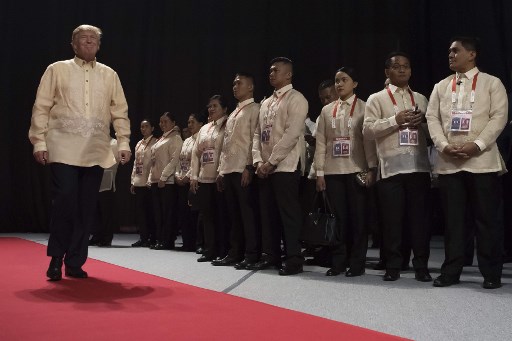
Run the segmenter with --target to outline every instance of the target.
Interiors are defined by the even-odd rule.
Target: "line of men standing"
[[[426,142],[429,132],[440,155],[433,171],[438,174],[446,224],[445,241],[446,259],[434,286],[448,286],[458,283],[464,261],[465,219],[466,207],[475,213],[478,260],[484,288],[493,289],[501,286],[503,228],[498,218],[500,207],[498,174],[506,170],[496,145],[496,138],[505,126],[508,107],[506,92],[499,79],[479,71],[476,65],[479,47],[476,39],[462,37],[452,40],[449,55],[450,68],[456,73],[436,84],[428,104],[424,96],[411,90],[408,84],[411,74],[410,58],[404,53],[395,53],[386,60],[385,72],[391,83],[385,89],[370,96],[366,104],[362,132],[365,139],[375,141],[379,164],[377,189],[383,226],[383,249],[386,265],[385,281],[398,280],[403,257],[401,248],[403,231],[409,230],[414,257],[413,262],[417,281],[432,281],[428,270],[429,238],[426,210],[430,180]],[[234,94],[240,104],[226,119],[221,100],[213,98],[221,113],[201,128],[194,146],[197,158],[192,160],[190,190],[209,193],[208,200],[215,200],[215,190],[225,190],[233,223],[230,236],[230,248],[225,257],[215,260],[215,253],[203,255],[203,261],[212,261],[213,265],[233,265],[238,269],[260,270],[270,267],[278,267],[280,275],[294,275],[303,271],[300,236],[303,221],[299,196],[299,180],[304,167],[304,124],[308,111],[308,101],[292,86],[293,64],[288,58],[280,57],[271,61],[269,79],[275,93],[259,105],[253,100],[254,80],[250,75],[238,73],[234,81]],[[50,280],[60,280],[62,262],[66,263],[66,275],[86,279],[87,273],[81,269],[87,257],[87,240],[93,207],[86,203],[98,193],[101,169],[111,166],[114,160],[108,147],[108,122],[112,121],[117,134],[121,163],[126,163],[131,155],[127,142],[129,131],[126,101],[116,72],[96,61],[95,56],[100,44],[101,31],[94,26],[82,25],[73,32],[72,43],[76,55],[74,59],[53,64],[46,70],[36,97],[29,134],[36,161],[51,164],[54,196],[48,253],[52,258],[47,274]],[[253,174],[257,175],[260,212],[254,212],[249,187]],[[342,68],[338,72],[355,89],[357,82],[350,69]],[[344,98],[340,95],[339,105],[357,104],[353,93]],[[261,240],[254,221],[258,214],[261,220]],[[88,155],[88,159],[76,160],[76,155]],[[350,156],[346,153],[327,155],[331,157]],[[281,239],[284,243],[284,265],[282,261]],[[330,273],[336,275],[344,271],[341,267]],[[365,271],[357,270],[352,275],[362,275]],[[337,115],[333,110],[333,129]],[[71,88],[79,91],[61,91]]]

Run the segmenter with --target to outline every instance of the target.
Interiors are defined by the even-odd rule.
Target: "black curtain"
[[[202,110],[212,94],[223,94],[231,99],[232,81],[237,70],[255,74],[257,83],[256,100],[260,100],[272,92],[268,82],[269,61],[276,56],[289,56],[295,63],[294,86],[309,99],[311,116],[319,115],[320,108],[316,88],[322,80],[333,77],[336,69],[344,65],[351,65],[359,71],[358,95],[364,99],[381,88],[385,78],[383,67],[385,56],[392,50],[404,50],[411,55],[413,70],[411,86],[428,97],[435,83],[449,74],[447,53],[450,37],[457,35],[476,35],[482,39],[481,69],[500,78],[511,90],[510,72],[512,66],[512,2],[505,0],[484,1],[472,0],[434,1],[418,0],[412,1],[402,0],[376,1],[260,0],[256,1],[170,0],[134,1],[92,0],[88,1],[62,0],[36,2],[5,0],[0,4],[0,24],[3,44],[0,54],[0,103],[3,132],[0,136],[1,232],[47,232],[50,188],[48,169],[35,163],[27,136],[36,90],[45,68],[52,62],[74,57],[70,44],[72,29],[83,23],[99,26],[105,32],[97,59],[118,71],[129,105],[129,114],[132,124],[132,148],[140,138],[139,122],[146,117],[156,122],[163,111],[175,111],[180,126],[184,126],[189,113]],[[131,164],[119,168],[116,201],[119,224],[134,225],[134,202],[128,191]],[[233,98],[230,109],[236,104]]]

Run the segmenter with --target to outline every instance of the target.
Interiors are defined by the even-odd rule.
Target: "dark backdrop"
[[[395,1],[255,0],[250,1],[236,0],[229,1],[211,0],[97,1],[55,0],[35,2],[4,0],[0,6],[0,26],[2,30],[0,60],[0,107],[3,126],[0,142],[1,231],[47,232],[49,200],[49,171],[33,162],[31,146],[27,138],[32,106],[39,81],[47,65],[55,61],[72,58],[73,54],[69,44],[73,28],[84,23],[100,26],[104,32],[98,60],[114,68],[120,76],[129,105],[129,115],[132,122],[132,148],[140,137],[137,125],[144,116],[156,121],[163,111],[174,111],[178,116],[180,126],[185,125],[187,114],[203,109],[210,95],[223,94],[231,99],[231,84],[234,74],[240,70],[253,73],[257,79],[256,100],[272,93],[267,81],[269,62],[275,56],[287,56],[295,62],[294,86],[309,99],[311,116],[316,116],[320,109],[316,89],[321,80],[333,77],[336,69],[344,65],[353,65],[360,73],[358,93],[362,99],[381,89],[384,80],[383,61],[388,52],[398,49],[410,52],[413,68],[412,87],[428,97],[435,82],[449,74],[447,59],[450,36],[461,34],[479,36],[482,40],[481,69],[499,77],[510,91],[510,71],[512,67],[512,2],[507,0]],[[116,197],[118,220],[121,225],[134,225],[133,200],[128,191],[131,165],[120,167]]]

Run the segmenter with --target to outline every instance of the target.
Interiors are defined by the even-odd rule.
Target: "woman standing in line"
[[[131,176],[131,183],[130,192],[135,195],[136,201],[136,217],[140,235],[140,239],[136,242],[132,244],[132,247],[148,247],[155,242],[155,227],[151,194],[148,184],[148,179],[151,166],[151,148],[156,143],[157,139],[153,136],[154,126],[149,120],[145,119],[140,123],[140,128],[143,138],[137,144],[135,148],[135,159]]]
[[[163,133],[159,140],[155,143],[151,149],[151,154],[152,166],[150,171],[149,180],[151,184],[151,188],[156,226],[156,244],[151,247],[156,250],[173,249],[176,231],[173,222],[173,216],[176,210],[177,191],[174,184],[174,176],[180,153],[183,142],[181,138],[179,128],[176,124],[175,115],[165,112],[160,118],[160,127]]]
[[[190,188],[193,193],[197,193],[199,198],[200,208],[203,217],[204,233],[204,242],[203,253],[197,262],[205,262],[212,261],[218,256],[224,256],[228,249],[225,240],[227,237],[225,226],[227,225],[225,219],[221,217],[223,209],[222,204],[223,200],[222,193],[217,190],[216,179],[218,175],[218,164],[224,137],[225,130],[227,106],[223,97],[219,95],[211,96],[208,106],[208,111],[211,121],[200,129],[193,150],[191,164],[191,179]]]
[[[365,224],[366,188],[358,183],[357,174],[368,170],[365,187],[374,183],[374,169],[377,164],[376,151],[374,141],[363,140],[362,130],[365,108],[365,102],[357,98],[354,91],[358,84],[355,69],[348,67],[341,67],[335,75],[335,88],[339,96],[338,100],[326,105],[321,112],[316,133],[316,148],[314,160],[316,169],[317,181],[317,192],[326,191],[327,196],[337,220],[336,226],[339,238],[339,243],[331,247],[332,257],[332,267],[327,271],[326,276],[335,276],[345,272],[347,277],[361,276],[365,271],[365,261],[367,249],[367,233]]]
[[[191,135],[183,143],[179,157],[179,164],[176,170],[175,181],[178,186],[178,223],[181,228],[183,241],[183,251],[196,251],[196,234],[198,215],[197,207],[193,207],[189,201],[190,179],[190,168],[194,144],[197,138],[200,129],[206,121],[208,117],[197,114],[191,114],[188,119],[188,129]]]

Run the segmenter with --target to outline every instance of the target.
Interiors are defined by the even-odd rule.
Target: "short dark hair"
[[[328,79],[321,82],[318,87],[318,91],[325,90],[323,89],[329,88],[334,86],[334,80],[332,79]]]
[[[244,77],[248,79],[250,79],[253,84],[255,83],[255,78],[252,74],[245,72],[237,72],[235,77]]]
[[[354,82],[358,82],[358,75],[355,69],[355,68],[348,66],[344,66],[342,67],[336,71],[336,73],[341,72],[343,72],[350,76]]]
[[[151,126],[149,127],[153,127],[155,126],[153,122],[149,119],[147,118],[145,118],[141,120],[141,124],[143,122],[149,122],[147,123]]]
[[[208,114],[207,109],[204,109],[198,113],[192,113],[188,116],[193,118],[200,123],[204,124],[207,123],[208,118]]]
[[[211,97],[210,97],[209,101],[216,100],[218,100],[222,108],[227,108],[227,102],[223,96],[221,95],[215,95]]]
[[[463,47],[467,50],[476,52],[475,62],[477,60],[480,53],[480,40],[478,37],[462,36],[454,36],[450,41],[450,45],[454,42],[460,42]]]
[[[173,113],[169,112],[165,112],[160,116],[165,116],[169,118],[172,122],[176,122],[176,115]]]
[[[270,64],[272,65],[273,64],[279,62],[281,62],[285,64],[289,64],[293,66],[293,62],[289,58],[281,56],[282,57],[277,57],[271,60]]]
[[[393,57],[400,56],[404,57],[408,59],[409,63],[411,63],[411,61],[410,56],[406,53],[402,51],[394,51],[390,53],[389,53],[386,59],[385,64],[385,68],[388,69],[392,66],[391,65],[392,61],[391,60]]]

